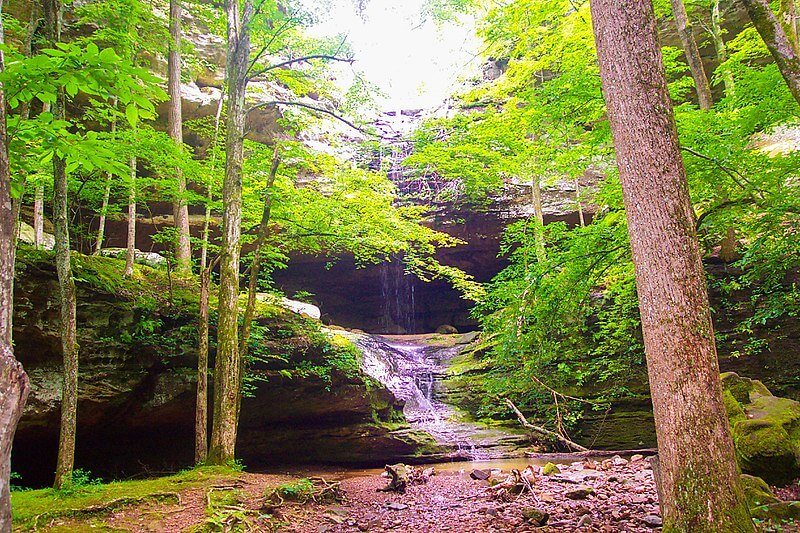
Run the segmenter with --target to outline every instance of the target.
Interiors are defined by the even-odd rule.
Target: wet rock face
[[[95,475],[125,477],[146,472],[173,471],[193,464],[196,361],[194,332],[196,313],[144,312],[123,295],[113,295],[83,280],[78,270],[78,331],[80,350],[77,467],[91,470]],[[258,367],[263,381],[257,383],[251,397],[243,399],[238,454],[250,466],[281,462],[378,463],[409,458],[425,443],[423,437],[408,430],[401,416],[402,404],[383,386],[361,374],[347,375],[334,368],[326,379],[312,373],[296,373],[288,380],[278,363]],[[13,470],[20,473],[27,484],[51,484],[58,439],[62,382],[58,290],[55,268],[50,262],[42,261],[18,263],[15,296],[14,337],[17,355],[30,376],[31,390],[26,409],[16,433],[13,455]],[[287,353],[290,365],[320,364],[321,355],[314,352],[317,348],[298,332],[275,341],[270,353]],[[277,318],[267,323],[271,331],[289,331],[291,318]],[[147,328],[153,328],[159,340],[149,339]]]
[[[443,281],[423,282],[412,276],[404,275],[400,262],[357,268],[351,257],[341,257],[331,266],[327,257],[296,256],[291,258],[289,268],[275,272],[273,276],[277,285],[289,296],[298,291],[312,292],[314,304],[320,307],[324,321],[350,328],[357,328],[372,333],[404,334],[433,332],[442,325],[450,325],[460,332],[475,330],[477,322],[469,315],[473,302],[462,299],[460,293]],[[427,225],[463,240],[466,244],[438,250],[436,257],[441,263],[460,268],[480,282],[488,282],[507,265],[507,260],[498,256],[503,231],[508,223],[530,216],[528,190],[520,185],[488,208],[477,212],[474,207],[443,204],[429,218]],[[574,185],[565,182],[555,185],[544,194],[546,223],[562,221],[572,225],[580,224],[576,209]],[[591,220],[591,212],[586,212],[586,221]]]

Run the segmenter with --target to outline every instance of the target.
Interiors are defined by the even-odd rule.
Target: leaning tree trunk
[[[7,147],[6,114],[6,105],[4,93],[0,85],[0,533],[10,533],[12,529],[12,520],[9,489],[10,483],[10,458],[14,434],[23,410],[29,389],[28,379],[21,365],[14,357],[12,340],[13,288],[16,243],[12,238],[15,222],[12,209],[11,186]],[[0,48],[0,72],[4,72],[4,56]],[[0,44],[4,42],[3,23],[0,19]],[[2,0],[0,0],[0,11],[2,11]]]
[[[546,258],[545,246],[544,225],[544,218],[541,191],[541,177],[537,174],[532,174],[531,179],[531,200],[534,211],[534,215],[536,220],[535,232],[536,242],[536,250],[537,260],[542,263]]]
[[[702,59],[693,33],[693,29],[684,5],[683,0],[671,0],[672,9],[676,24],[678,33],[693,80],[694,80],[700,108],[704,110],[710,109],[713,105],[713,101],[710,84],[704,69]]]
[[[170,0],[170,45],[168,57],[168,86],[169,98],[168,121],[168,133],[180,150],[183,145],[180,78],[181,74],[181,0]],[[178,236],[175,251],[176,270],[179,275],[186,276],[191,274],[191,254],[188,206],[186,199],[186,181],[181,168],[177,166],[176,170],[177,186],[176,196],[173,206],[174,223]]]
[[[55,154],[53,158],[54,181],[53,217],[54,221],[56,264],[60,296],[60,332],[64,367],[62,395],[59,446],[54,485],[58,489],[69,486],[72,480],[75,449],[78,384],[78,349],[76,329],[76,293],[74,281],[72,277],[68,220],[68,185],[65,162],[61,157]],[[60,41],[61,23],[61,0],[45,0],[45,23],[49,43],[53,46]],[[51,110],[55,120],[63,120],[65,115],[64,89],[60,89]]]
[[[740,0],[744,5],[755,28],[761,36],[777,65],[795,100],[800,104],[800,57],[792,44],[789,40],[783,28],[775,15],[771,10],[768,0]]]
[[[703,268],[694,228],[694,218],[669,97],[652,4],[642,0],[592,0],[591,7],[600,70],[624,196],[637,285],[659,451],[663,499],[660,503],[665,531],[693,532],[750,532],[755,531],[740,484],[722,393]]]
[[[253,9],[251,0],[245,0],[240,18],[239,1],[225,0],[227,22],[227,46],[226,69],[228,92],[226,142],[226,163],[223,187],[223,210],[216,360],[215,364],[212,431],[208,460],[211,464],[223,464],[234,460],[239,413],[237,408],[239,393],[242,384],[241,365],[238,342],[238,317],[239,269],[242,208],[242,176],[244,132],[246,115],[245,98],[250,51],[249,24]]]
[[[240,338],[240,355],[242,359],[247,355],[250,333],[255,313],[258,278],[260,273],[263,250],[268,238],[273,196],[272,191],[280,162],[279,148],[276,144],[274,151],[273,159],[264,193],[264,203],[262,213],[262,217],[257,230],[257,236],[251,264],[247,298]]]
[[[136,247],[136,187],[137,161],[135,156],[131,156],[129,161],[130,171],[130,178],[128,204],[127,244],[126,247],[126,262],[124,272],[124,276],[129,277],[133,276],[133,270],[135,261]]]

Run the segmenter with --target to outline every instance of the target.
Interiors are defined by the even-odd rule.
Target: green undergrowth
[[[103,515],[124,507],[146,503],[166,503],[177,505],[180,501],[179,492],[212,484],[233,482],[240,476],[240,471],[227,467],[203,466],[166,477],[142,480],[118,481],[102,484],[91,484],[64,491],[58,491],[53,488],[12,492],[11,498],[14,524],[21,531],[34,530],[57,518],[87,518]]]

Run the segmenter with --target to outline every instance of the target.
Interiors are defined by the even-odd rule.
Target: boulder
[[[764,480],[758,477],[745,474],[740,475],[742,485],[748,505],[751,509],[755,507],[776,503],[779,501],[772,492],[770,488]]]
[[[583,500],[587,498],[595,492],[593,488],[588,486],[579,486],[575,488],[566,492],[565,495],[568,498],[574,500]]]
[[[522,511],[523,516],[526,521],[535,527],[541,527],[545,525],[549,519],[549,513],[540,510],[535,508],[527,508]]]
[[[35,245],[35,231],[33,227],[24,222],[20,221],[19,234],[19,240],[24,243],[33,246]],[[43,232],[41,247],[46,250],[54,250],[55,238],[53,234]]]
[[[444,324],[436,328],[435,333],[440,334],[457,334],[459,333],[457,329],[453,326],[452,325]]]
[[[760,520],[775,522],[782,522],[795,521],[800,519],[800,502],[796,501],[790,502],[780,502],[761,506],[751,509],[751,514],[753,518]]]
[[[147,252],[136,249],[134,259],[135,263],[145,265],[154,268],[166,268],[168,263],[165,257],[155,252]],[[110,257],[125,260],[127,251],[125,248],[104,248],[99,251],[99,255],[105,257]]]
[[[776,397],[759,381],[741,377],[734,373],[724,373],[722,377],[725,403],[732,430],[738,464],[744,473],[760,477],[770,484],[785,485],[800,476],[800,403],[789,399]]]
[[[561,473],[561,471],[558,466],[551,462],[549,462],[543,467],[542,471],[543,475],[548,476]]]

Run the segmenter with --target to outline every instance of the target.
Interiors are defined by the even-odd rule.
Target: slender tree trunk
[[[181,100],[181,0],[170,0],[170,47],[168,57],[168,85],[169,99],[168,122],[168,133],[178,147],[182,149],[183,144]],[[178,234],[175,252],[176,270],[179,275],[186,276],[191,275],[191,253],[188,205],[185,197],[186,193],[186,181],[181,168],[176,168],[177,188],[176,196],[173,206],[174,224]]]
[[[279,148],[276,143],[271,167],[264,193],[264,202],[261,220],[257,230],[257,236],[250,269],[247,304],[245,308],[243,324],[241,330],[239,351],[242,359],[247,355],[250,334],[255,312],[256,297],[263,253],[263,249],[269,235],[269,226],[273,196],[272,191],[280,162]]]
[[[796,101],[800,104],[800,57],[791,43],[774,13],[771,11],[768,0],[740,0],[744,5],[755,28],[761,36],[770,52]]]
[[[36,249],[41,249],[43,245],[43,236],[44,200],[44,185],[37,185],[35,190],[34,207],[34,245]]]
[[[659,451],[664,531],[693,533],[748,532],[755,531],[740,483],[722,392],[703,267],[694,228],[694,218],[659,46],[652,2],[637,0],[592,0],[591,7],[599,65],[624,196],[637,285]]]
[[[795,0],[781,0],[778,16],[779,20],[790,43],[793,47],[797,55],[799,52],[797,23],[797,10]]]
[[[694,80],[700,108],[704,110],[710,109],[713,105],[713,101],[710,84],[704,70],[702,59],[694,36],[693,29],[684,5],[683,0],[671,0],[672,10],[674,15],[679,37],[681,41],[693,80]]]
[[[575,181],[575,195],[577,208],[579,216],[579,222],[581,227],[585,227],[586,223],[582,205],[581,190],[579,180],[576,176]]]
[[[226,165],[223,186],[223,219],[218,316],[217,351],[214,378],[214,399],[211,441],[208,460],[213,464],[222,464],[234,460],[238,418],[237,404],[242,381],[238,337],[239,266],[241,229],[243,145],[246,114],[245,99],[250,52],[249,23],[252,12],[252,0],[245,0],[240,18],[238,0],[225,0],[227,22],[227,46],[226,69],[228,92],[226,143]]]
[[[112,177],[110,173],[106,173],[106,179],[98,226],[97,236],[94,253],[98,254],[102,248],[104,240],[105,228],[110,198],[111,184]],[[116,117],[113,117],[111,123],[111,129],[112,137],[115,136],[116,128]],[[115,96],[112,100],[112,106],[115,110],[117,106],[117,100]]]
[[[715,49],[716,56],[719,63],[723,64],[728,58],[726,46],[724,42],[723,35],[720,4],[720,0],[714,0],[712,8],[710,32]],[[730,68],[723,67],[722,75],[725,88],[725,95],[731,98],[734,94],[734,79]]]
[[[8,159],[6,121],[6,104],[4,92],[0,85],[0,533],[10,533],[12,529],[12,519],[9,488],[10,484],[10,457],[15,431],[24,407],[29,389],[28,379],[21,365],[14,357],[12,339],[13,299],[13,288],[16,241],[11,238],[14,231],[14,220],[11,202],[11,179]],[[4,27],[0,19],[0,44],[4,43]],[[4,72],[4,56],[0,48],[0,72]],[[0,11],[2,11],[2,0],[0,0]]]
[[[137,161],[135,156],[131,156],[129,161],[130,169],[130,179],[128,203],[128,218],[127,233],[126,262],[124,272],[124,276],[131,277],[133,273],[136,249],[136,187]]]
[[[198,347],[198,371],[196,396],[195,439],[195,459],[198,464],[206,461],[208,453],[208,438],[207,434],[208,420],[208,362],[209,340],[209,305],[210,277],[214,264],[208,264],[208,255],[211,212],[211,204],[213,200],[213,190],[210,182],[207,188],[207,202],[205,208],[204,224],[200,266],[200,313],[198,331],[199,340]],[[217,147],[220,121],[224,97],[223,90],[215,117],[214,137],[212,143],[213,150]],[[216,167],[216,151],[212,154],[211,171],[212,177]]]
[[[33,41],[34,35],[39,23],[39,11],[37,3],[31,3],[31,9],[28,26],[26,32],[26,36],[23,43],[22,52],[27,57],[32,56]],[[12,198],[12,204],[14,224],[13,241],[15,244],[19,238],[21,208],[27,186],[23,182],[23,186],[18,198]],[[24,121],[28,120],[30,115],[30,102],[25,102],[20,105],[20,119]]]
[[[534,173],[531,177],[531,201],[536,221],[535,233],[536,241],[536,254],[538,262],[543,262],[546,258],[544,234],[544,223],[542,202],[540,177]]]
[[[202,267],[200,274],[200,311],[197,382],[196,393],[195,438],[195,463],[200,464],[206,460],[208,452],[208,438],[207,434],[208,418],[208,362],[209,340],[209,296],[211,268]]]
[[[43,241],[44,201],[44,184],[38,184],[35,191],[35,192],[33,221],[34,235],[34,245],[36,249],[41,249],[43,246]],[[48,113],[51,111],[51,107],[49,103],[43,103],[42,108],[42,112]]]
[[[57,490],[71,485],[75,450],[78,383],[78,350],[76,328],[76,294],[74,281],[72,277],[68,220],[68,183],[64,159],[53,155],[54,182],[53,216],[55,236],[56,263],[60,294],[61,321],[59,326],[62,345],[64,370],[62,394],[59,446],[54,486]],[[44,7],[46,25],[49,44],[54,45],[60,41],[61,25],[61,0],[45,0]],[[63,120],[65,114],[64,89],[60,89],[51,111],[55,120]]]

